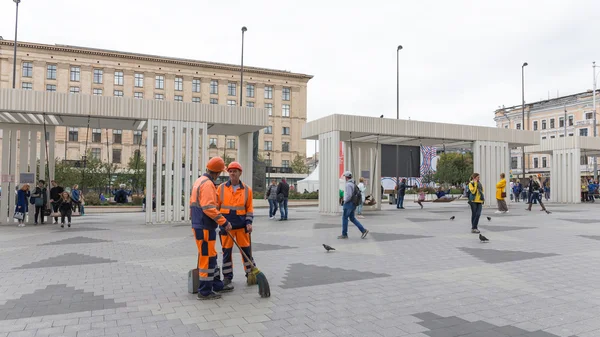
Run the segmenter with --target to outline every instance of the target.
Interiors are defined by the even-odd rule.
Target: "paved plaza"
[[[468,206],[462,200],[446,204],[425,204],[423,211],[412,205],[400,212],[386,204],[381,212],[368,212],[362,222],[371,232],[363,241],[357,229],[350,224],[348,241],[335,239],[341,232],[340,217],[319,216],[315,208],[292,208],[287,222],[268,220],[266,209],[256,210],[253,252],[259,268],[266,273],[271,286],[271,298],[260,299],[256,287],[245,286],[239,254],[234,259],[234,291],[215,301],[199,301],[187,291],[187,271],[195,267],[197,251],[189,224],[145,225],[142,213],[120,214],[94,214],[74,219],[74,228],[61,230],[57,225],[19,227],[0,226],[0,337],[73,336],[397,336],[424,337],[478,336],[487,337],[520,336],[537,337],[568,336],[588,337],[600,335],[600,204],[570,205],[547,205],[553,214],[546,215],[535,206],[527,213],[523,204],[513,204],[509,214],[495,215],[493,209],[484,209],[480,230],[492,241],[483,244],[470,231]],[[325,242],[337,250],[327,253],[322,246]]]

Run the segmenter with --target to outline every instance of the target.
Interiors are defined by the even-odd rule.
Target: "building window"
[[[144,86],[144,74],[139,73],[135,73],[134,78],[134,83],[135,87],[139,87],[140,88]]]
[[[114,90],[114,96],[117,97],[123,97],[124,95],[123,91],[121,90]]]
[[[47,79],[54,80],[56,80],[57,68],[57,66],[55,65],[47,65]]]
[[[32,83],[27,82],[23,82],[22,85],[22,89],[27,90],[32,90],[33,88]]]
[[[236,106],[237,104],[236,100],[227,100],[227,105],[230,106]]]
[[[123,71],[115,71],[114,76],[114,85],[117,85],[122,86],[124,83],[124,75]]]
[[[291,91],[289,87],[284,87],[282,91],[282,100],[285,101],[290,101],[290,91]]]
[[[538,130],[538,123],[539,122],[535,121],[533,123],[533,129],[534,131]]]
[[[282,160],[282,167],[285,168],[289,168],[289,160]]]
[[[282,142],[282,152],[289,152],[289,144],[291,143],[287,142]]]
[[[265,89],[264,94],[264,98],[267,99],[272,99],[273,97],[273,87],[271,86],[266,86]]]
[[[574,116],[568,116],[568,126],[573,126],[574,122]]]
[[[538,168],[539,166],[539,160],[538,158],[534,158],[533,160],[534,168]]]
[[[556,137],[554,135],[549,138],[554,139],[556,138]]]
[[[143,93],[141,92],[135,92],[134,94],[134,98],[139,99],[143,99]]]
[[[290,135],[290,127],[283,127],[282,130],[282,135]]]
[[[210,94],[218,94],[218,81],[216,80],[211,80],[210,85]]]
[[[564,134],[560,134],[559,137],[564,138]]]
[[[79,66],[71,66],[70,69],[70,81],[77,82],[81,81],[80,80],[80,73],[81,71]]]
[[[579,132],[579,136],[588,136],[588,129],[586,128],[582,129],[580,129]]]
[[[94,69],[93,74],[93,83],[98,84],[102,84],[103,82],[103,70],[101,69]]]
[[[255,103],[253,102],[247,102],[247,107],[253,108],[255,107]]]
[[[121,149],[113,149],[112,152],[112,163],[119,164],[121,163]]]
[[[183,102],[183,96],[179,95],[175,95],[174,97],[174,101],[181,102]]]
[[[122,142],[122,130],[113,130],[113,143],[117,144],[121,144]]]
[[[101,139],[102,131],[101,129],[92,129],[92,142],[95,143],[101,143]]]
[[[210,138],[209,141],[209,148],[217,148],[217,138]]]
[[[588,157],[586,156],[581,156],[580,159],[580,165],[588,165]]]
[[[46,85],[46,91],[51,92],[56,92],[56,85],[51,84],[47,84],[49,85]]]
[[[272,151],[272,141],[264,141],[264,150],[267,151]]]
[[[164,100],[164,95],[162,94],[155,94],[155,100]]]
[[[80,92],[80,88],[78,87],[70,87],[70,93],[73,94],[79,94]]]
[[[91,151],[91,156],[96,159],[100,160],[101,158],[101,149],[99,148],[92,148]]]
[[[33,66],[32,62],[24,62],[22,66],[22,77],[32,77],[33,73]]]
[[[229,82],[228,85],[228,95],[231,96],[236,96],[236,83]]]
[[[93,91],[93,95],[98,96],[102,96],[103,92],[103,90],[98,88],[94,88]]]
[[[290,105],[288,104],[283,104],[282,107],[282,117],[290,117]]]
[[[264,133],[267,134],[272,134],[272,126],[268,126],[264,129]]]
[[[575,134],[572,133],[569,133],[568,136],[571,137]]]
[[[201,92],[201,84],[200,79],[193,79],[192,82],[192,92],[196,92],[197,93]]]
[[[521,124],[519,123],[516,124],[516,129],[519,130],[521,129]]]
[[[272,103],[265,103],[265,109],[267,109],[269,117],[270,116],[272,116],[272,110],[273,106]]]
[[[246,97],[253,98],[255,97],[255,85],[253,84],[247,84],[246,93]]]
[[[183,91],[183,78],[181,77],[176,77],[175,80],[175,91]]]
[[[585,119],[588,120],[594,119],[593,118],[593,113],[591,112],[587,112],[585,115]]]
[[[555,119],[553,118],[551,119],[550,120],[550,129],[554,129],[555,127]]]
[[[546,168],[547,166],[547,159],[546,157],[542,157],[542,168]]]
[[[140,145],[142,141],[142,131],[134,131],[133,134],[133,144]]]
[[[201,103],[201,98],[199,97],[193,97],[192,100],[193,103]]]
[[[511,157],[511,169],[517,169],[518,165],[518,159],[520,158],[516,157]]]
[[[235,149],[235,139],[227,139],[226,144],[227,142],[227,148],[230,149]]]
[[[562,128],[565,126],[565,121],[563,117],[560,117],[559,120],[559,127]]]
[[[546,120],[542,120],[541,126],[542,130],[545,130],[547,127],[547,122]]]
[[[157,75],[155,78],[155,88],[158,89],[164,89],[164,76],[162,75]]]
[[[73,127],[71,127],[69,128],[68,137],[68,141],[74,142],[78,141],[78,129]]]
[[[210,104],[218,104],[218,98],[210,98]]]

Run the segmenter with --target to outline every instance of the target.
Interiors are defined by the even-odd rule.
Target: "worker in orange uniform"
[[[220,275],[217,271],[217,254],[215,249],[216,233],[217,226],[219,226],[221,232],[224,233],[232,229],[231,225],[219,211],[217,207],[217,193],[215,181],[225,169],[225,164],[222,158],[218,157],[214,157],[207,162],[206,173],[196,180],[193,187],[190,201],[191,205],[191,210],[192,226],[195,237],[198,250],[198,259],[199,287],[197,296],[199,300],[208,300],[222,298],[219,293],[232,291],[235,288],[230,284],[225,286],[220,279]]]
[[[253,260],[250,247],[250,233],[252,232],[253,216],[253,206],[252,189],[248,186],[241,182],[240,177],[242,173],[242,166],[237,162],[231,162],[227,169],[229,176],[229,181],[220,185],[217,190],[218,194],[218,209],[224,215],[226,220],[232,225],[232,229],[229,233],[234,237],[238,244],[248,257]],[[221,232],[221,237],[223,253],[222,271],[225,285],[230,285],[233,278],[233,271],[232,252],[234,243],[231,237],[224,232]],[[242,255],[246,276],[252,270],[253,262],[247,261]]]

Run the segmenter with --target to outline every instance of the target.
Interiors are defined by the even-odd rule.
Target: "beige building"
[[[594,136],[594,120],[593,97],[592,90],[571,95],[525,104],[525,130],[539,131],[542,139],[551,139],[574,136]],[[499,128],[521,129],[523,124],[522,105],[505,108],[503,107],[496,110],[494,120]],[[544,175],[549,175],[551,161],[548,155],[525,153],[525,173],[538,173]],[[511,149],[511,173],[515,178],[522,173],[522,153],[520,148]],[[582,153],[580,164],[581,176],[593,176],[593,158]],[[600,103],[600,95],[597,90],[596,95],[597,110]]]
[[[240,93],[240,67],[235,65],[70,46],[18,42],[16,88],[39,91],[53,91],[67,93],[139,98],[144,99],[189,102],[204,104],[239,105]],[[242,104],[248,107],[266,108],[270,111],[269,126],[259,133],[259,153],[272,168],[271,177],[294,176],[289,167],[296,156],[306,158],[306,141],[301,138],[301,130],[307,119],[307,83],[313,76],[285,71],[251,67],[244,67],[244,86]],[[84,155],[87,137],[88,149],[95,156],[123,168],[138,147],[145,154],[145,133],[115,129],[101,129],[90,124],[89,130],[85,128],[57,127],[55,149],[56,156],[61,159],[78,160]],[[13,79],[13,41],[0,40],[0,88],[11,88]],[[235,137],[209,136],[209,157],[225,155],[236,160],[238,142]]]

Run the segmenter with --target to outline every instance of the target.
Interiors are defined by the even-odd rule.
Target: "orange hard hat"
[[[212,157],[208,162],[206,166],[207,169],[213,172],[221,172],[225,171],[225,164],[224,160],[220,157]]]
[[[228,171],[233,169],[237,169],[241,172],[243,171],[242,168],[242,167],[239,163],[234,161],[235,162],[232,162],[228,165],[227,170]]]

